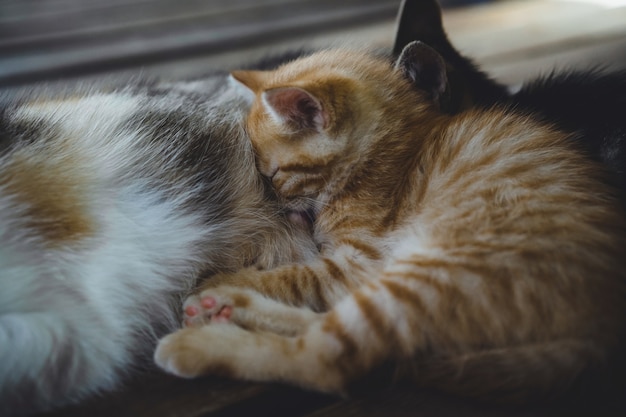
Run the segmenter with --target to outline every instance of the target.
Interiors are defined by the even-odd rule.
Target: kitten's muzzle
[[[279,168],[276,168],[269,174],[265,176],[273,183],[274,181],[274,179],[279,171]]]

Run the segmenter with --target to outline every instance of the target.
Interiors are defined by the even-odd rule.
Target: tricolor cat
[[[316,250],[306,231],[292,227],[254,167],[254,153],[241,127],[245,104],[222,74],[204,80],[163,86],[130,86],[111,92],[94,91],[78,95],[46,97],[39,90],[34,98],[2,107],[0,121],[0,416],[27,414],[76,401],[93,393],[112,388],[154,349],[157,338],[180,324],[180,304],[201,273],[238,269],[251,264],[270,266]]]

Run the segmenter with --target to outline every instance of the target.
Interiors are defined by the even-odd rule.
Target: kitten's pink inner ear
[[[327,113],[318,99],[314,96],[305,90],[297,87],[282,87],[269,90],[264,93],[264,99],[273,112],[283,121],[289,124],[293,127],[302,128],[312,128],[317,130],[321,130],[328,127],[329,118]]]
[[[263,78],[263,71],[251,71],[239,70],[237,71],[232,71],[231,76],[254,92],[258,92],[262,88]]]

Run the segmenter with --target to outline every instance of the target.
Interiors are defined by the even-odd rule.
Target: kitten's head
[[[393,126],[401,125],[407,117],[432,107],[438,94],[445,89],[445,66],[440,57],[426,45],[416,42],[407,46],[394,66],[388,58],[360,51],[344,50],[323,51],[284,65],[273,71],[234,71],[231,76],[242,85],[251,102],[246,128],[257,154],[258,167],[261,173],[269,178],[288,208],[296,211],[317,210],[316,204],[328,201],[349,176],[352,169],[380,137]],[[416,84],[422,91],[414,90]]]

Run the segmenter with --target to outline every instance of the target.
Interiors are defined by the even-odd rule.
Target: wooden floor
[[[210,378],[193,381],[180,380],[155,372],[137,377],[122,390],[46,416],[65,417],[79,416],[150,417],[301,416],[316,417],[373,416],[415,416],[434,417],[457,416],[583,416],[626,415],[626,391],[619,381],[602,381],[597,386],[572,392],[562,400],[529,408],[504,408],[479,405],[435,392],[402,385],[348,400],[314,394],[283,386],[241,383]],[[504,2],[446,11],[444,20],[452,40],[463,51],[474,58],[486,70],[502,81],[514,86],[535,75],[548,72],[553,68],[603,66],[614,68],[626,68],[626,2],[614,7],[580,1],[530,0]],[[351,24],[347,30],[341,30],[331,24],[322,31],[297,32],[287,41],[282,35],[263,44],[233,46],[228,52],[220,50],[204,55],[196,53],[184,56],[168,56],[162,61],[148,57],[145,62],[124,62],[118,67],[107,67],[107,74],[122,77],[136,74],[141,63],[141,73],[171,78],[180,78],[203,73],[213,67],[232,67],[266,53],[304,44],[319,45],[340,42],[362,42],[389,45],[393,38],[394,14],[386,10],[380,19],[367,19]],[[31,75],[22,79],[7,69],[0,70],[0,79],[7,85],[34,80],[47,72],[38,67],[23,70]],[[93,80],[95,67],[84,66],[68,74]],[[58,71],[49,71],[55,77],[68,75]],[[12,60],[12,64],[25,66],[29,63]]]
[[[505,83],[518,84],[531,77],[549,72],[554,69],[604,67],[609,69],[626,68],[626,0],[530,0],[503,2],[487,6],[453,11],[446,14],[444,23],[454,44],[462,51],[473,58],[489,73]]]
[[[239,417],[243,416],[264,417],[408,417],[529,417],[584,416],[597,417],[626,415],[626,392],[622,375],[612,381],[598,381],[598,385],[579,388],[547,403],[523,407],[489,405],[472,402],[431,390],[420,389],[408,384],[398,384],[385,389],[372,391],[346,399],[342,399],[279,385],[244,383],[212,378],[189,381],[168,376],[155,372],[139,376],[121,391],[96,398],[79,406],[69,407],[39,417]]]
[[[278,51],[306,46],[323,46],[346,43],[390,45],[394,35],[394,19],[400,0],[353,0],[340,2],[311,0],[258,1],[266,7],[236,14],[229,26],[227,17],[212,8],[195,10],[201,0],[128,0],[134,7],[124,5],[126,0],[47,0],[41,4],[85,3],[91,6],[86,22],[44,9],[35,17],[24,20],[24,5],[39,0],[0,0],[0,89],[43,80],[70,79],[99,80],[103,78],[122,79],[139,74],[177,79],[203,74],[212,68],[233,68]],[[453,43],[498,79],[513,85],[554,68],[602,66],[613,68],[626,68],[626,0],[502,0],[492,3],[449,9],[445,13],[444,22]],[[251,3],[255,0],[213,0],[205,3]],[[182,10],[173,16],[164,4],[179,4]],[[101,16],[99,8],[105,3],[117,12]],[[274,3],[281,3],[288,10],[277,16]],[[143,9],[149,11],[137,24],[132,21]],[[116,24],[111,23],[120,15],[129,20]],[[32,34],[24,28],[38,29]],[[289,18],[290,13],[296,14],[299,18]],[[146,4],[139,10],[136,3]],[[154,10],[149,5],[162,5]],[[299,6],[290,9],[290,2]]]

